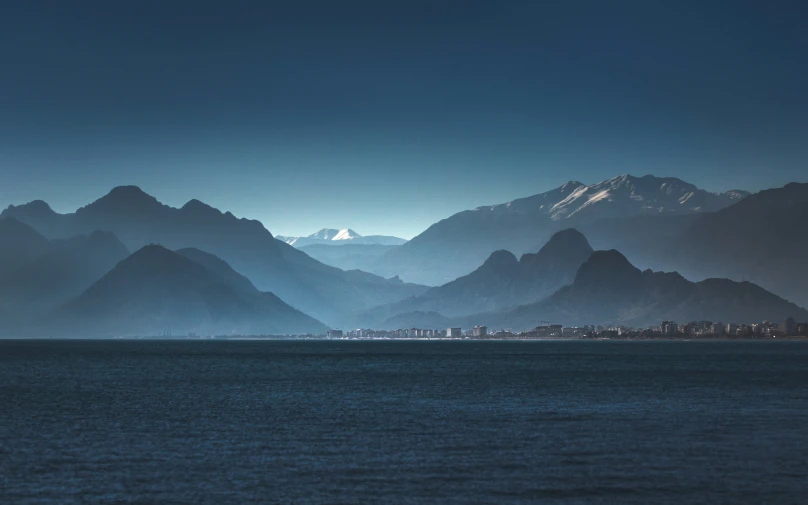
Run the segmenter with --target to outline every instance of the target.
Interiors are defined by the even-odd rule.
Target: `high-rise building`
[[[446,332],[446,336],[449,338],[460,338],[462,335],[462,329],[460,328],[448,328]]]
[[[472,335],[475,337],[485,337],[487,334],[487,327],[485,326],[474,326],[472,330]]]
[[[678,328],[677,324],[673,321],[663,321],[660,327],[661,333],[666,336],[674,336],[678,332]]]

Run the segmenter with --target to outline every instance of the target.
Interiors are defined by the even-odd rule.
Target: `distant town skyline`
[[[434,222],[462,210],[541,193],[572,179],[592,184],[623,173],[677,177],[713,192],[739,188],[752,191],[804,180],[808,150],[808,68],[801,63],[808,48],[804,2],[782,1],[646,2],[578,2],[318,2],[305,4],[254,2],[136,3],[82,2],[69,6],[16,2],[0,6],[0,53],[5,65],[0,88],[0,206],[44,199],[58,212],[71,212],[119,185],[137,185],[166,204],[178,207],[194,197],[239,216],[260,220],[274,235],[307,235],[325,227],[351,228],[364,235],[381,234],[412,238]]]

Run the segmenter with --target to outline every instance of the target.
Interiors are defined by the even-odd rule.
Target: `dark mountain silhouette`
[[[237,274],[219,259],[198,251],[183,252],[202,260],[208,267],[158,245],[150,245],[142,248],[119,263],[108,273],[79,296],[54,312],[45,327],[53,334],[68,336],[158,335],[168,330],[177,335],[193,332],[201,334],[292,334],[313,332],[322,333],[326,328],[322,323],[289,306],[272,293],[260,293],[237,278]]]
[[[0,218],[0,279],[13,272],[40,255],[47,249],[48,240],[29,226],[13,218]]]
[[[808,216],[808,183],[791,183],[784,187],[761,191],[728,208],[699,218],[669,247],[664,260],[692,278],[701,278],[715,276],[726,277],[736,280],[749,280],[802,305],[808,305]]]
[[[422,295],[392,304],[372,309],[365,314],[366,322],[377,323],[402,313],[434,312],[451,317],[490,311],[538,301],[550,295],[563,286],[572,282],[578,269],[590,256],[592,249],[584,236],[574,228],[557,232],[537,253],[524,254],[519,260],[511,253],[503,250],[496,251],[475,271],[439,287],[432,288]]]
[[[407,281],[436,285],[441,284],[471,271],[495,250],[506,249],[518,255],[535,249],[537,245],[547,240],[555,231],[572,226],[579,227],[604,219],[613,219],[644,215],[673,216],[715,211],[733,204],[746,196],[747,192],[737,191],[717,194],[708,192],[675,178],[660,178],[649,175],[642,177],[623,175],[592,185],[586,185],[577,181],[571,181],[551,191],[502,204],[483,207],[458,213],[433,225],[412,240],[376,260],[368,269],[385,277],[397,274]]]
[[[382,303],[388,303],[422,293],[426,288],[356,271],[345,271],[322,264],[295,248],[275,239],[258,221],[237,218],[228,212],[222,212],[197,200],[191,200],[179,209],[164,205],[135,186],[123,186],[112,189],[109,194],[71,214],[60,215],[51,212],[44,219],[39,206],[26,205],[7,208],[2,214],[39,227],[49,238],[70,236],[95,230],[113,231],[131,251],[152,243],[160,244],[170,249],[197,248],[220,257],[239,272],[247,276],[259,289],[273,292],[292,305],[338,326],[348,315]]]
[[[46,246],[45,252],[13,272],[0,279],[0,305],[13,308],[18,312],[34,314],[65,302],[71,298],[77,296],[114,267],[119,261],[127,257],[128,252],[124,245],[111,233],[95,231],[88,236],[82,235],[68,239],[51,240]]]
[[[605,324],[636,326],[656,325],[663,320],[682,322],[700,320],[749,322],[767,320],[781,321],[790,316],[799,320],[808,319],[808,311],[775,295],[750,282],[737,282],[726,279],[709,279],[699,282],[691,282],[677,273],[641,271],[635,267],[617,250],[594,252],[578,271],[572,284],[563,288],[545,300],[506,311],[481,315],[469,319],[466,324],[483,320],[491,326],[527,329],[539,325],[541,321],[550,321],[566,325]]]

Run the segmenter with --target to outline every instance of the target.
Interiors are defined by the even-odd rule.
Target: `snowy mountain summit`
[[[324,228],[313,234],[308,236],[308,238],[313,238],[325,240],[351,240],[362,237],[359,234],[349,228],[341,229],[330,229]]]
[[[591,214],[597,218],[618,217],[640,214],[682,214],[717,211],[747,196],[748,192],[735,190],[719,193],[709,192],[676,178],[668,177],[662,178],[649,175],[640,177],[624,174],[589,186],[577,181],[570,181],[555,189],[544,193],[502,204],[477,208],[497,213],[526,213],[538,216],[543,215],[553,220],[578,219]]]
[[[313,244],[334,245],[358,244],[361,245],[401,245],[407,241],[398,237],[378,235],[363,236],[349,228],[340,229],[324,228],[312,234],[304,237],[275,236],[279,239],[297,248]]]

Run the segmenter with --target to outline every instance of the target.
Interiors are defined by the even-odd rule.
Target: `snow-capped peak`
[[[710,193],[675,177],[634,176],[627,173],[593,184],[584,184],[577,181],[570,181],[555,189],[543,193],[502,204],[480,207],[476,210],[500,213],[531,214],[548,217],[554,221],[573,218],[583,219],[586,214],[592,219],[629,216],[638,214],[655,213],[678,214],[719,210],[745,197],[747,192],[735,190],[724,193]]]
[[[330,240],[350,240],[359,237],[359,235],[349,229],[342,229]]]
[[[315,233],[308,236],[308,238],[324,240],[351,240],[362,237],[354,231],[348,228],[344,229],[328,229],[324,228]]]
[[[379,235],[361,236],[350,228],[340,229],[334,229],[324,228],[313,234],[303,237],[277,236],[275,238],[295,247],[302,247],[315,244],[324,245],[346,245],[350,244],[367,245],[401,245],[407,241],[396,237]]]

